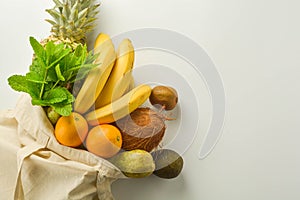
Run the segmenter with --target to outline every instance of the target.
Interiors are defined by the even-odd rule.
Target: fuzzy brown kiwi
[[[160,85],[153,88],[151,94],[149,98],[151,104],[155,106],[156,105],[160,105],[166,110],[170,110],[174,109],[177,104],[178,100],[178,96],[177,91],[173,88],[168,86],[164,86]]]

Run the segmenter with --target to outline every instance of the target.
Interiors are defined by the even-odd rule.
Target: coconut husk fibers
[[[165,131],[166,127],[163,116],[150,108],[146,107],[147,108],[139,108],[134,111],[129,115],[121,119],[116,122],[117,127],[120,129],[122,136],[123,143],[122,144],[122,149],[127,150],[141,149],[150,152],[157,147],[163,138]]]

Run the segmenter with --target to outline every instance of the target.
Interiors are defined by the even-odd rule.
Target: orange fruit
[[[108,124],[104,124],[96,126],[90,130],[86,139],[86,146],[87,150],[101,157],[105,158],[109,158],[113,156],[118,153],[121,148],[122,144],[122,136],[118,128],[112,125]]]
[[[86,137],[88,132],[88,124],[84,117],[78,113],[72,112],[70,116],[63,116],[59,118],[56,124],[54,134],[55,132],[55,136],[59,143],[60,143],[66,146],[72,147],[76,147],[82,144]]]

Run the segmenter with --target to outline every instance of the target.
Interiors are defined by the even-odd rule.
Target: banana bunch
[[[109,78],[100,94],[96,100],[95,104],[95,108],[101,108],[101,107],[106,105],[117,99],[123,95],[128,87],[129,87],[132,77],[132,75],[131,71],[133,67],[134,59],[134,49],[132,44],[130,40],[128,39],[124,39],[119,46],[117,53],[117,57],[116,61]]]
[[[116,53],[111,38],[106,34],[100,33],[96,39],[94,46],[94,53],[98,55],[98,56],[95,62],[98,66],[89,72],[74,102],[74,110],[79,113],[84,114],[90,125],[94,125],[114,122],[123,117],[129,114],[145,102],[149,97],[151,93],[151,86],[144,84],[135,86],[134,79],[132,75],[132,71],[135,57],[133,43],[128,39],[124,39],[120,44]]]

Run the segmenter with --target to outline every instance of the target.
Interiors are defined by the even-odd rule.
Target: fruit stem
[[[164,119],[168,121],[172,121],[177,119],[175,118],[171,118],[164,115]]]
[[[166,115],[162,113],[165,109],[166,107],[166,105],[163,105],[158,112],[164,120],[169,121],[176,120],[176,118],[173,118],[169,117]]]
[[[165,110],[166,106],[167,105],[163,105],[159,111],[160,113]]]

